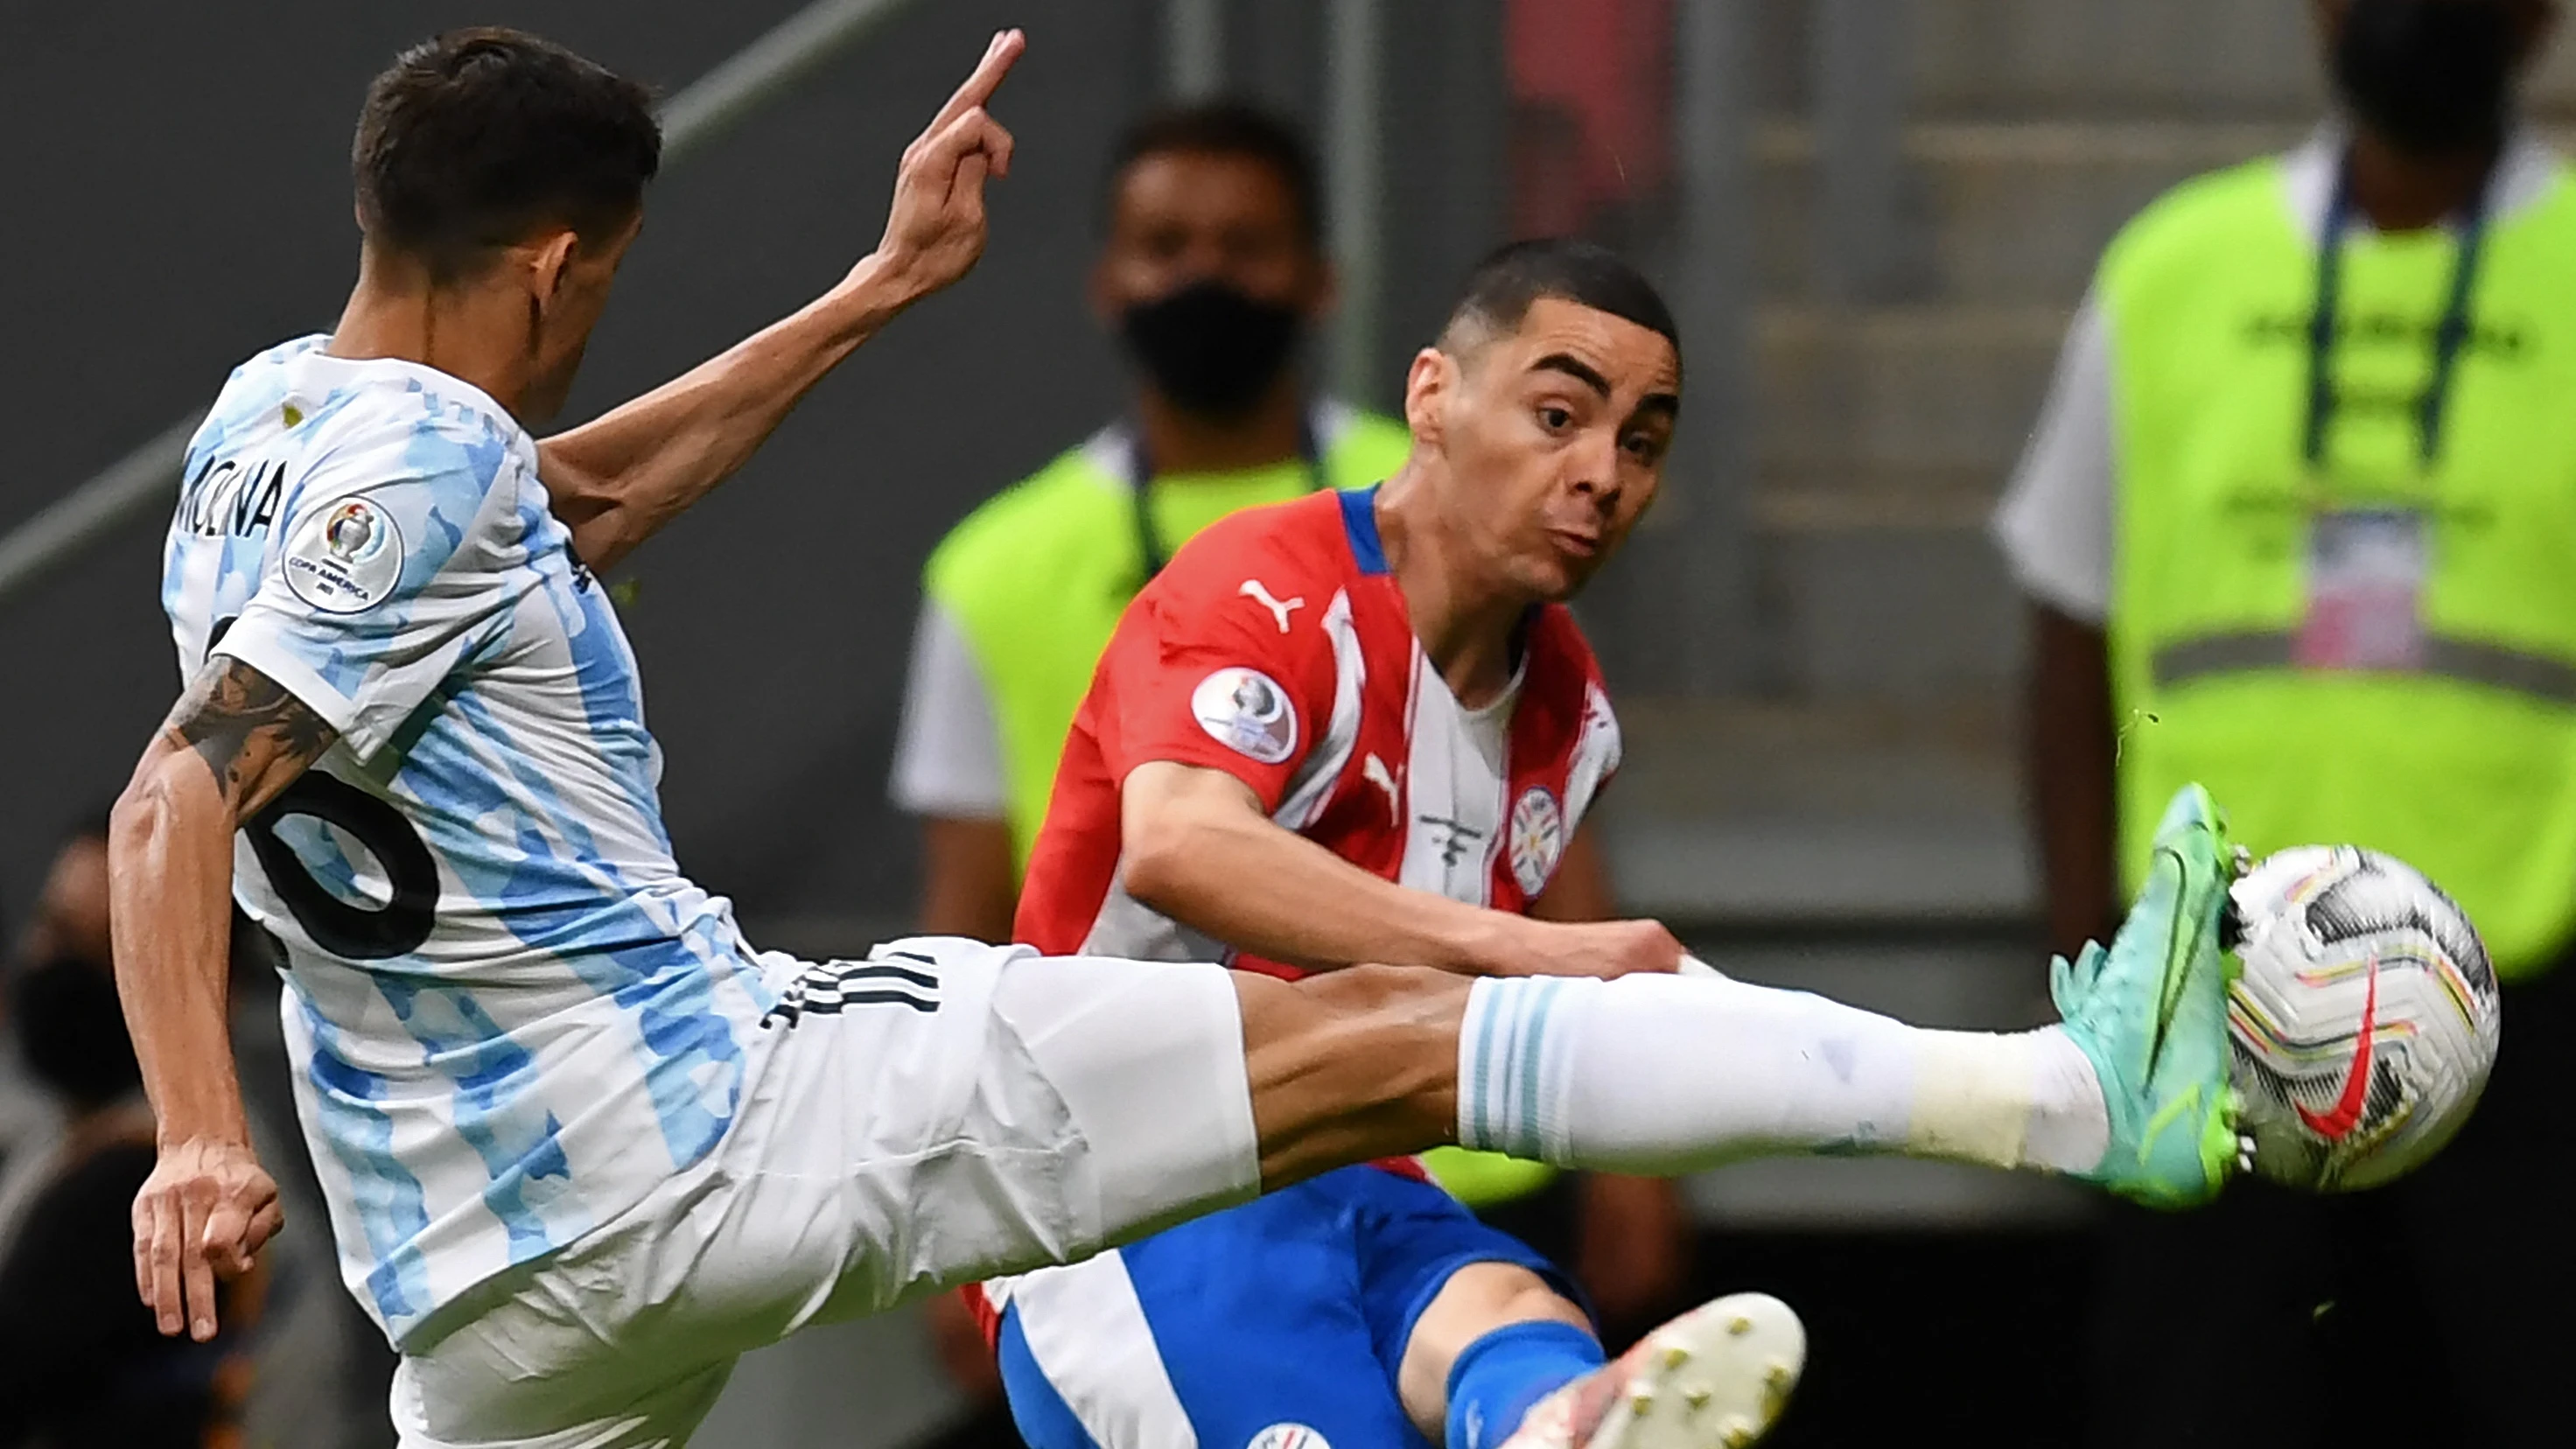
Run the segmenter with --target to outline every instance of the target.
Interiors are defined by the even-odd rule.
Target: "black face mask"
[[[2516,40],[2505,6],[2492,0],[2352,0],[2331,59],[2337,88],[2358,121],[2398,150],[2417,155],[2455,154],[2498,145],[2505,132]]]
[[[81,1108],[108,1104],[139,1086],[140,1073],[109,969],[77,956],[61,956],[20,969],[11,989],[11,1020],[29,1072]]]
[[[1120,330],[1126,344],[1155,386],[1176,405],[1192,414],[1221,419],[1239,417],[1262,399],[1289,363],[1301,333],[1302,315],[1293,307],[1256,299],[1221,281],[1203,279],[1156,300],[1131,306],[1122,316]]]

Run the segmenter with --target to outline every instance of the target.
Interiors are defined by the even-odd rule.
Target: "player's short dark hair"
[[[1322,201],[1317,166],[1305,139],[1293,126],[1273,114],[1241,101],[1216,100],[1165,107],[1142,115],[1121,134],[1113,150],[1103,193],[1104,220],[1114,211],[1118,191],[1130,169],[1146,158],[1176,154],[1203,154],[1246,159],[1265,166],[1275,174],[1290,195],[1302,239],[1319,248],[1323,237]]]
[[[1676,321],[1661,294],[1642,274],[1611,250],[1585,241],[1559,238],[1512,242],[1487,255],[1470,273],[1442,334],[1442,346],[1455,347],[1470,329],[1505,334],[1517,330],[1533,303],[1550,297],[1605,312],[1656,332],[1674,345],[1677,366],[1681,350]]]
[[[494,249],[519,241],[542,224],[566,224],[585,245],[604,240],[632,219],[659,164],[661,137],[647,88],[541,38],[503,27],[452,30],[407,49],[370,84],[351,154],[359,212],[369,238],[427,262],[435,275],[457,275]]]

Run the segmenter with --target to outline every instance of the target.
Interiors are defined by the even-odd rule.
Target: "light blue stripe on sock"
[[[1538,1124],[1544,1047],[1549,1016],[1565,982],[1551,978],[1535,986],[1519,1082],[1521,1110],[1511,1154],[1528,1159],[1537,1159],[1543,1151]]]
[[[1528,1128],[1520,1107],[1535,1077],[1536,1059],[1531,1049],[1544,1018],[1544,1001],[1551,982],[1526,978],[1517,983],[1519,1003],[1510,1048],[1511,1071],[1505,1075],[1502,1107],[1503,1127],[1497,1146],[1505,1152],[1518,1153]]]
[[[1470,1080],[1463,1085],[1462,1145],[1481,1148],[1490,1139],[1491,1133],[1485,1110],[1491,1069],[1495,1010],[1495,983],[1479,982],[1471,990],[1469,1008],[1473,1021],[1473,1041],[1468,1056],[1471,1066]]]
[[[1493,980],[1480,983],[1471,999],[1480,1009],[1477,1078],[1469,1118],[1477,1137],[1464,1145],[1483,1149],[1501,1149],[1514,1136],[1510,1110],[1518,1090],[1519,1038],[1526,1027],[1531,982],[1524,980]]]
[[[1494,1095],[1486,1103],[1492,1132],[1483,1144],[1498,1152],[1512,1143],[1512,1100],[1520,1091],[1520,1033],[1530,1020],[1530,982],[1511,980],[1493,988],[1512,1006],[1512,1012],[1493,1041],[1500,1058],[1494,1066]]]

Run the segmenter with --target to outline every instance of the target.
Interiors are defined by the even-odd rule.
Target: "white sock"
[[[1816,996],[1716,978],[1633,976],[1613,981],[1543,978],[1477,981],[1471,992],[1460,1042],[1460,1142],[1563,1165],[1621,1172],[1674,1173],[1764,1154],[1861,1152],[2068,1171],[2092,1168],[2107,1149],[2109,1123],[2090,1062],[2059,1027],[2008,1035],[1925,1030]]]

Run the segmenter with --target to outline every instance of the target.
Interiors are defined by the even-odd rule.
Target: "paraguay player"
[[[166,1332],[213,1336],[216,1278],[244,1271],[279,1223],[275,1187],[250,1148],[223,1015],[228,893],[285,945],[289,1049],[347,1283],[401,1351],[392,1412],[406,1446],[653,1447],[685,1441],[744,1349],[936,1288],[1061,1262],[1336,1168],[1455,1140],[1586,1168],[1679,1170],[1752,1152],[1852,1146],[2080,1172],[2130,1195],[2186,1202],[2214,1193],[2232,1163],[2218,926],[2228,869],[2204,800],[2188,794],[2164,835],[2164,861],[2116,946],[2063,981],[2066,1026],[2008,1038],[1920,1031],[1806,998],[1668,976],[1482,981],[1419,967],[1343,969],[1295,983],[1202,964],[1046,960],[1027,948],[927,939],[815,965],[759,952],[671,859],[633,656],[594,577],[737,468],[815,382],[892,317],[971,268],[985,241],[984,182],[1008,168],[1011,140],[983,107],[1022,47],[1009,32],[904,156],[881,244],[812,304],[665,387],[540,444],[523,427],[560,405],[639,219],[660,141],[642,89],[532,36],[490,29],[446,35],[406,53],[370,87],[354,157],[363,240],[359,281],[334,333],[279,345],[237,368],[193,442],[166,550],[163,596],[187,687],[114,810],[111,846],[115,967],[157,1123],[158,1162],[134,1204],[136,1286]],[[1691,1410],[1693,1369],[1655,1361],[1642,1384],[1599,1373],[1559,1405],[1556,1439],[1668,1429],[1664,1443],[1716,1442]],[[1520,941],[1519,970],[1670,966],[1669,940],[1633,925]],[[1386,895],[1254,879],[1395,938],[1405,916],[1460,925],[1463,907],[1389,885],[1313,852]],[[1271,704],[1251,688],[1207,709],[1258,730]]]
[[[1568,927],[1523,919],[1620,760],[1620,734],[1592,656],[1565,604],[1608,558],[1653,499],[1681,402],[1680,350],[1672,316],[1651,285],[1611,253],[1576,241],[1507,246],[1476,269],[1437,344],[1416,356],[1407,383],[1411,459],[1382,487],[1257,509],[1217,524],[1183,549],[1128,610],[1076,718],[1022,897],[1015,934],[1045,952],[1227,961],[1290,978],[1374,959],[1422,962],[1476,974],[1673,972],[1682,948],[1651,922]],[[1288,1442],[1387,1449],[1445,1439],[1450,1449],[1562,1440],[1568,1416],[1529,1410],[1604,1362],[1583,1310],[1529,1248],[1478,1221],[1406,1161],[1346,1169],[1087,1261],[986,1285],[1006,1386],[1024,1434],[1037,1449],[1155,1449]],[[1860,1017],[1809,998],[1727,985],[1739,1011],[1702,1045],[1790,1104],[1837,1073],[1864,1095],[1922,1068],[1877,1051]],[[1639,1350],[1735,1364],[1698,1381],[1712,1430],[1746,1443],[1775,1415],[1795,1370],[1794,1320],[1770,1300],[1722,1300],[1668,1325]],[[2067,1115],[2035,1121],[2041,1157],[2082,1164],[2100,1155],[2099,1122]],[[2083,1054],[2059,1036],[2033,1069],[2088,1079]],[[1729,1330],[1774,1322],[1780,1340],[1742,1346]]]
[[[1406,400],[1414,453],[1381,487],[1247,511],[1193,539],[1129,608],[1077,715],[1023,892],[1015,936],[1051,953],[1203,959],[1289,977],[1370,960],[1422,961],[1480,974],[1673,972],[1682,947],[1651,922],[1520,929],[1621,760],[1620,733],[1591,651],[1566,606],[1651,503],[1681,403],[1677,328],[1653,286],[1604,249],[1562,240],[1505,247],[1473,272],[1438,344],[1415,359]],[[1557,1273],[1525,1245],[1474,1218],[1408,1159],[1338,1172],[1087,1261],[985,1286],[1014,1415],[1035,1449],[1152,1449],[1287,1442],[1383,1449],[1445,1439],[1451,1449],[1486,1449],[1513,1434],[1539,1400],[1604,1363],[1587,1317]],[[1744,1297],[1707,1306],[1651,1335],[1646,1349],[1732,1366],[1703,1379],[1705,1424],[1748,1443],[1782,1407],[1803,1355],[1793,1316],[1773,1300]],[[1546,1415],[1515,1443],[1562,1437],[1567,1416]]]

